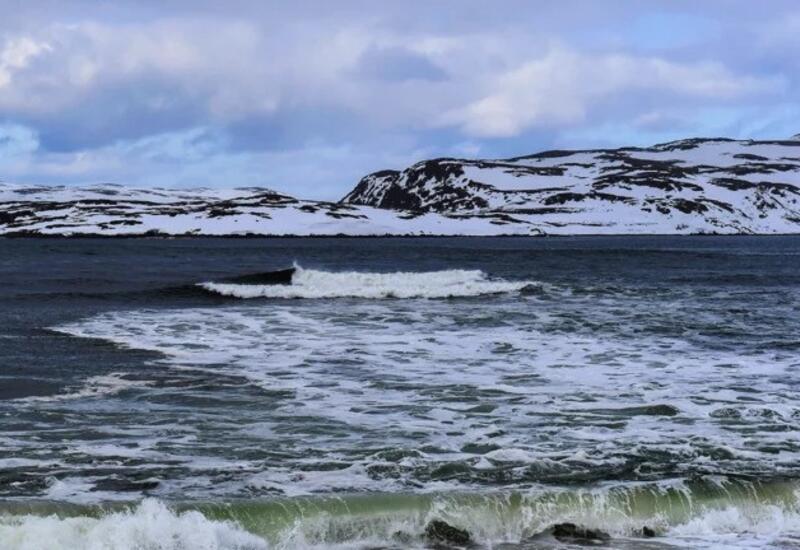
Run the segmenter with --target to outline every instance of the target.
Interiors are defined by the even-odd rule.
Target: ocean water
[[[569,548],[578,543],[555,539],[550,527],[564,521],[607,532],[606,548],[800,548],[800,237],[588,237],[543,239],[0,239],[0,549],[434,548],[424,531],[434,519],[468,531],[474,548]],[[291,267],[297,267],[291,285],[240,284],[229,278]],[[645,525],[658,536],[643,537]]]

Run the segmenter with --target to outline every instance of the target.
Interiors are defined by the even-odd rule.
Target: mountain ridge
[[[303,200],[268,188],[196,189],[134,188],[109,183],[83,187],[0,184],[0,235],[312,235],[558,235],[581,234],[800,234],[800,133],[791,139],[761,140],[736,140],[728,138],[689,138],[643,147],[622,147],[614,149],[552,150],[503,159],[463,159],[446,157],[423,160],[401,170],[382,170],[365,176],[339,202]]]
[[[626,147],[611,149],[554,150],[504,159],[466,159],[444,158],[421,161],[403,170],[377,172],[366,176],[342,199],[343,203],[422,213],[505,215],[507,223],[524,223],[553,228],[568,226],[576,228],[583,224],[613,225],[626,233],[636,233],[635,227],[651,227],[659,233],[703,232],[748,233],[800,232],[800,140],[735,140],[727,138],[690,138],[644,147]],[[686,219],[684,215],[694,215],[696,219]]]

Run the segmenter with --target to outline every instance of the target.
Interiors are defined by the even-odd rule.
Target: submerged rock
[[[611,538],[608,534],[598,529],[593,529],[584,527],[571,523],[561,523],[552,526],[552,535],[561,542],[591,542],[606,541]]]
[[[680,414],[680,410],[675,406],[667,404],[654,404],[650,405],[647,405],[635,407],[630,407],[619,409],[619,411],[632,416],[675,416]]]
[[[393,541],[399,544],[403,547],[410,547],[414,546],[415,538],[412,534],[404,531],[395,531],[391,537]]]
[[[643,526],[642,529],[642,536],[646,538],[652,538],[657,536],[655,530],[647,526]]]
[[[458,545],[466,545],[471,543],[471,537],[468,531],[457,528],[441,520],[434,520],[429,522],[425,529],[425,536],[429,541],[437,543],[446,543]]]
[[[142,491],[149,491],[158,488],[159,482],[155,480],[137,480],[113,478],[102,479],[97,481],[91,491],[133,492]]]

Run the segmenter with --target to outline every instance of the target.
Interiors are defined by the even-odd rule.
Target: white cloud
[[[55,24],[42,29],[38,37],[12,37],[0,56],[0,108],[20,113],[57,113],[81,102],[100,89],[128,84],[134,90],[143,83],[159,87],[146,98],[152,108],[169,107],[169,90],[200,100],[211,113],[222,117],[234,116],[244,108],[248,112],[275,109],[278,94],[269,73],[270,61],[262,58],[259,32],[254,26],[238,21],[168,20],[145,24],[110,25],[91,22],[68,25]],[[13,69],[15,78],[10,77]]]
[[[363,22],[331,28],[303,22],[265,25],[236,19],[183,18],[128,24],[116,24],[87,21],[68,25],[56,23],[42,28],[34,38],[11,36],[14,79],[5,78],[7,86],[0,86],[0,117],[10,114],[27,123],[49,125],[78,124],[77,134],[85,124],[91,134],[110,121],[135,127],[150,119],[156,124],[153,133],[211,124],[224,124],[291,110],[350,113],[355,122],[381,128],[427,128],[434,117],[456,103],[470,100],[479,55],[485,68],[491,66],[486,58],[495,52],[474,51],[499,47],[495,40],[473,41],[473,37],[449,38],[382,31]],[[395,79],[391,71],[380,78],[357,71],[366,54],[375,51],[408,51],[420,66],[428,59],[445,64],[454,71],[454,79]],[[157,123],[176,113],[177,126],[165,128]],[[117,139],[111,127],[109,141]],[[0,64],[0,79],[5,74]]]
[[[14,124],[0,124],[0,180],[19,173],[24,173],[30,169],[31,163],[39,148],[39,142],[36,133],[29,128]]]
[[[38,139],[35,132],[29,128],[14,124],[0,124],[0,157],[7,157],[27,154],[36,151],[39,146]]]
[[[718,63],[706,62],[683,64],[657,58],[620,55],[600,55],[582,54],[560,48],[553,48],[545,55],[494,77],[489,86],[491,91],[483,97],[461,108],[451,110],[442,117],[439,123],[459,125],[468,135],[484,137],[507,137],[516,135],[529,128],[560,124],[569,125],[583,121],[598,102],[622,94],[645,91],[660,94],[673,94],[702,99],[724,100],[760,93],[768,93],[784,89],[786,83],[779,79],[735,75]]]
[[[38,42],[27,36],[23,36],[7,40],[0,51],[0,89],[9,86],[14,72],[27,66],[30,60],[40,54],[51,49],[47,43],[42,42]]]
[[[23,116],[58,117],[73,107],[84,107],[108,89],[108,104],[97,106],[108,113],[123,112],[135,117],[137,112],[158,113],[189,112],[192,126],[220,123],[292,109],[339,110],[349,112],[369,125],[385,128],[424,128],[453,126],[474,137],[509,137],[531,128],[582,123],[605,100],[631,93],[669,94],[701,100],[727,100],[784,89],[786,83],[779,78],[737,75],[718,62],[682,62],[632,55],[583,53],[516,33],[450,34],[405,34],[370,27],[364,23],[334,28],[319,28],[310,23],[263,26],[241,19],[165,19],[135,24],[104,24],[93,22],[45,27],[37,37],[12,37],[0,56],[0,110]],[[441,70],[448,78],[426,79],[375,79],[354,70],[369,51],[408,51]]]
[[[0,177],[29,180],[83,182],[109,179],[137,184],[160,183],[226,185],[261,183],[306,196],[337,196],[366,172],[440,155],[470,156],[523,154],[548,146],[581,147],[599,135],[617,145],[673,130],[698,135],[709,127],[731,133],[732,124],[703,126],[709,106],[731,107],[738,118],[747,107],[797,102],[787,90],[792,74],[784,65],[741,60],[756,42],[741,38],[738,25],[712,41],[712,48],[693,51],[640,49],[628,41],[621,15],[652,10],[636,3],[611,9],[580,1],[581,10],[548,9],[522,1],[506,14],[478,1],[472,7],[484,10],[481,17],[466,9],[454,19],[452,9],[422,2],[413,6],[318,4],[315,10],[287,4],[241,2],[237,8],[217,3],[177,2],[147,10],[121,0],[103,12],[90,1],[67,17],[65,3],[53,2],[53,15],[39,8],[32,17],[0,21],[0,119],[28,126],[31,139],[14,139],[15,154],[0,150]],[[780,49],[796,40],[796,21],[784,21]],[[598,28],[614,35],[614,40],[597,39]]]

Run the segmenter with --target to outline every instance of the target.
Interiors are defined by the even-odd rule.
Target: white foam
[[[527,281],[509,281],[489,279],[486,274],[478,270],[448,270],[429,272],[405,272],[383,273],[355,272],[329,272],[302,268],[297,266],[290,285],[249,285],[206,282],[199,285],[205,289],[222,295],[240,298],[337,298],[348,297],[373,299],[388,298],[436,298],[465,297],[514,292],[535,283]]]
[[[554,323],[552,301],[533,304],[538,298],[505,296],[496,300],[462,303],[457,310],[444,301],[363,301],[344,308],[335,303],[291,302],[264,307],[242,304],[228,307],[114,312],[58,328],[65,333],[106,339],[125,346],[159,351],[165,355],[164,363],[174,368],[240,376],[265,390],[285,392],[272,414],[258,420],[256,435],[252,426],[241,428],[238,436],[285,451],[303,462],[302,477],[293,461],[257,472],[248,482],[293,494],[335,490],[403,490],[406,477],[442,462],[465,460],[480,470],[490,464],[528,464],[564,470],[617,465],[627,457],[662,452],[689,468],[717,469],[718,452],[727,456],[724,468],[779,472],[793,469],[800,455],[787,446],[779,453],[761,452],[759,448],[774,445],[776,429],[790,442],[799,435],[787,425],[797,408],[792,396],[779,385],[790,378],[797,360],[765,352],[744,355],[735,350],[704,349],[681,339],[642,337],[624,339],[575,333],[542,331],[543,326]],[[415,455],[410,465],[392,463],[400,475],[379,480],[370,478],[365,467],[384,459],[369,455],[339,474],[312,473],[316,449],[329,449],[324,460],[354,460],[348,450],[385,446],[402,449],[439,448],[439,453]],[[282,429],[285,416],[330,423],[347,433],[332,449],[327,434],[307,433],[296,437]],[[769,408],[782,414],[741,416],[734,425],[715,414],[720,406],[746,412],[768,406],[744,399],[756,392],[770,397]],[[675,416],[645,410],[624,414],[625,408],[665,404],[675,407]],[[468,444],[490,445],[496,448],[480,454],[461,450]],[[592,323],[613,322],[592,309]],[[457,398],[464,390],[476,396],[474,400]],[[442,480],[450,489],[460,486],[457,480]],[[425,491],[443,488],[427,481]],[[531,421],[542,427],[531,431]]]
[[[546,532],[556,523],[569,522],[610,533],[613,542],[629,541],[633,547],[639,547],[642,526],[646,525],[658,531],[657,546],[704,549],[775,547],[796,547],[800,533],[800,515],[794,502],[781,502],[780,498],[760,502],[757,496],[741,502],[715,503],[714,499],[695,501],[687,489],[683,499],[670,500],[669,493],[681,488],[664,486],[662,495],[642,487],[645,506],[640,511],[635,504],[636,491],[619,493],[615,490],[549,490],[513,498],[504,493],[487,494],[482,498],[439,495],[429,499],[401,494],[389,508],[378,507],[365,513],[363,506],[348,507],[346,501],[324,500],[308,503],[286,501],[285,506],[236,510],[235,504],[228,509],[231,518],[246,518],[257,533],[248,532],[236,522],[210,519],[198,511],[177,512],[157,499],[145,499],[131,510],[105,513],[99,516],[0,515],[0,544],[4,550],[70,550],[78,548],[89,550],[262,550],[268,548],[332,548],[397,547],[396,533],[403,533],[411,537],[403,542],[403,547],[424,547],[421,535],[430,520],[439,519],[468,530],[480,547],[490,548],[499,543],[523,543],[531,537]],[[272,515],[277,509],[282,513],[301,512],[286,523]]]
[[[262,539],[245,531],[234,523],[209,520],[196,510],[177,514],[157,500],[147,499],[132,511],[114,513],[98,518],[83,517],[61,518],[54,516],[42,517],[33,515],[15,516],[0,516],[0,541],[4,550],[61,550],[72,549],[95,550],[246,550],[267,549],[267,543]]]
[[[719,550],[736,548],[747,549],[763,547],[779,547],[796,548],[800,540],[800,514],[797,509],[773,504],[743,503],[737,506],[728,506],[703,512],[683,523],[674,526],[666,531],[667,539],[679,545]]]
[[[146,381],[129,379],[127,373],[113,372],[108,374],[95,376],[87,378],[80,386],[64,393],[42,396],[31,396],[17,399],[16,401],[23,402],[48,402],[88,398],[112,395],[128,389],[144,387],[150,384]]]

